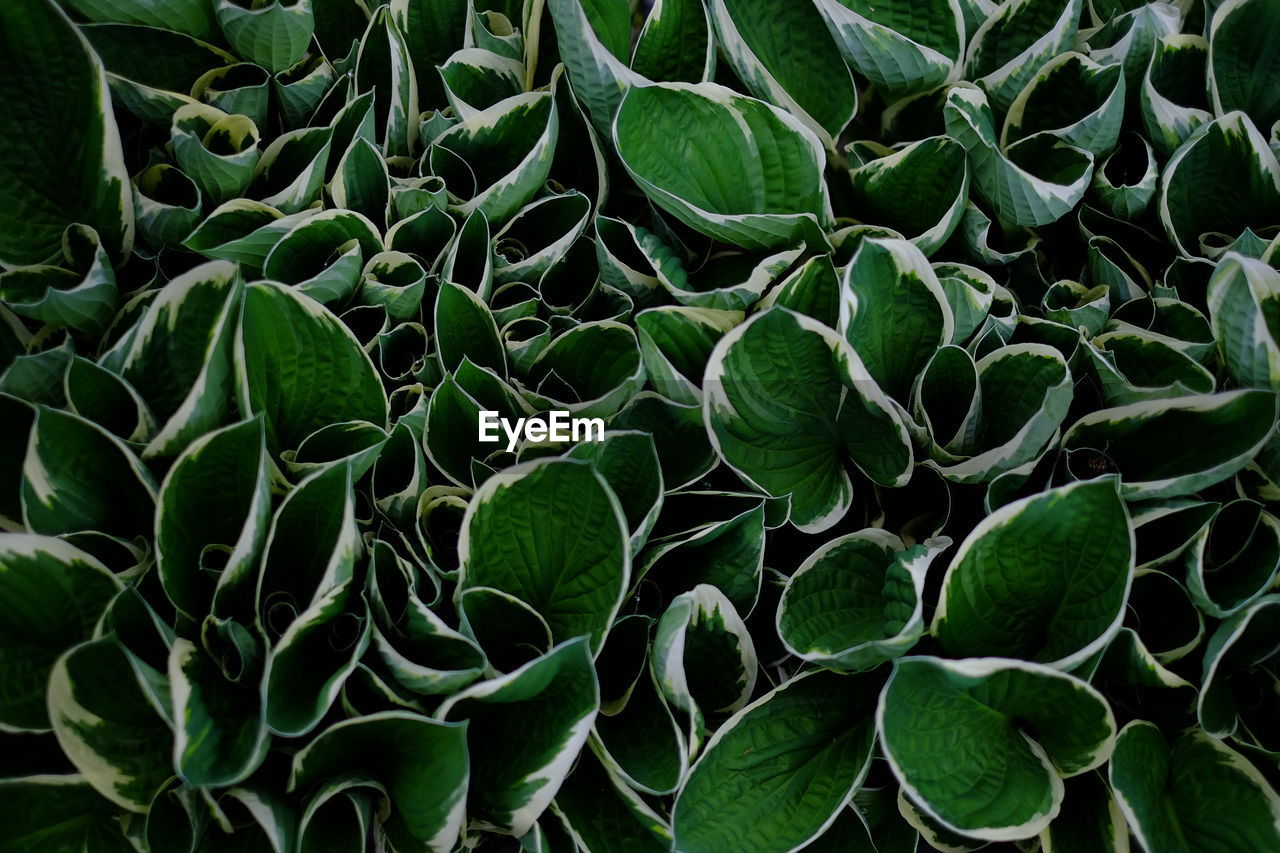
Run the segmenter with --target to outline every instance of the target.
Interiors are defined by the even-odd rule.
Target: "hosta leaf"
[[[1044,132],[1024,138],[1002,151],[997,144],[993,114],[986,95],[976,87],[961,85],[949,90],[944,111],[948,133],[968,150],[973,187],[1003,221],[1018,225],[1045,225],[1062,217],[1084,196],[1092,172],[1093,154],[1062,142],[1051,133]]]
[[[1105,764],[1115,743],[1115,721],[1106,700],[1085,682],[1042,665],[999,658],[982,658],[954,661],[928,657],[900,658],[880,698],[876,722],[886,757],[911,802],[946,828],[983,841],[1028,839],[1043,830],[1057,814],[1063,798],[1063,777],[1076,775]]]
[[[588,634],[592,651],[598,651],[621,602],[629,579],[631,558],[628,528],[623,509],[603,478],[590,465],[575,460],[543,459],[511,467],[488,479],[468,504],[458,548],[460,565],[459,591],[482,586],[509,592],[530,605],[545,618],[557,641]]]
[[[629,38],[623,38],[627,29],[627,6],[618,0],[549,0],[546,5],[554,23],[560,54],[577,101],[585,108],[597,132],[607,138],[624,94],[630,86],[645,80],[628,68],[623,55]]]
[[[1074,453],[1094,454],[1110,470],[1117,470],[1121,476],[1121,493],[1126,497],[1154,498],[1188,494],[1226,479],[1245,466],[1272,433],[1276,423],[1276,398],[1273,393],[1256,390],[1240,390],[1131,404],[1082,416],[1063,436],[1063,448]]]
[[[264,273],[268,278],[291,286],[295,290],[322,304],[344,301],[353,294],[360,283],[365,262],[383,249],[378,227],[359,212],[337,209],[324,211],[299,222],[275,244],[265,260]],[[357,140],[359,145],[368,145],[367,141]]]
[[[1106,405],[1123,405],[1146,399],[1161,399],[1214,391],[1213,375],[1189,356],[1154,336],[1137,332],[1115,331],[1096,336],[1084,351],[1091,359]]]
[[[1280,66],[1268,36],[1280,23],[1280,7],[1267,0],[1234,0],[1220,5],[1213,16],[1208,32],[1209,42],[1208,79],[1215,111],[1219,116],[1237,109],[1247,113],[1259,128],[1270,128],[1280,117],[1280,101],[1276,89],[1280,79]]]
[[[737,312],[679,306],[663,306],[642,311],[636,317],[636,326],[647,374],[656,389],[670,399],[687,404],[700,404],[702,397],[699,385],[707,361],[717,341],[743,318],[741,312]]]
[[[1224,618],[1237,612],[1272,587],[1280,567],[1280,520],[1252,500],[1235,500],[1220,506],[1209,521],[1196,531],[1182,553],[1182,561],[1187,567],[1187,591],[1201,610],[1216,618]]]
[[[630,327],[614,321],[600,321],[578,325],[556,338],[538,356],[529,369],[529,374],[541,383],[537,397],[551,408],[565,409],[584,417],[608,417],[614,414],[644,386],[645,370],[635,333]],[[558,379],[557,388],[547,388],[546,380],[550,377]]]
[[[133,178],[134,207],[138,232],[143,241],[156,248],[181,244],[203,220],[204,207],[199,187],[182,170],[168,164],[155,164]]]
[[[144,25],[182,33],[201,39],[208,39],[213,33],[215,24],[210,4],[201,0],[102,0],[64,0],[64,4],[91,21],[126,23]]]
[[[708,441],[707,432],[703,424],[701,405],[684,406],[652,392],[643,391],[633,397],[624,409],[611,419],[610,427],[614,429],[635,429],[649,432],[653,435],[662,469],[664,483],[668,489],[683,487],[703,476],[716,465],[716,457]]]
[[[403,34],[412,62],[420,103],[424,105],[437,105],[443,92],[440,75],[435,71],[462,42],[466,23],[469,4],[464,0],[391,0],[390,8],[399,30]]]
[[[599,707],[599,688],[592,662],[591,642],[585,636],[563,642],[546,654],[508,674],[475,684],[446,699],[437,711],[438,717],[468,720],[468,739],[477,786],[471,791],[470,811],[477,819],[520,836],[527,832],[555,795],[587,738]]]
[[[225,112],[247,116],[256,125],[264,125],[267,121],[271,76],[262,68],[251,63],[238,63],[207,72],[194,83],[191,89],[192,96]]]
[[[322,56],[311,57],[304,55],[303,59],[290,68],[276,74],[272,78],[272,88],[282,113],[285,126],[290,128],[304,124],[314,112],[335,81],[335,68]]]
[[[184,246],[209,258],[235,261],[251,269],[260,269],[274,245],[299,222],[319,211],[307,211],[287,216],[271,206],[249,199],[234,199],[216,208],[182,241]]]
[[[1135,142],[1129,141],[1135,138],[1127,135],[1121,139],[1119,148],[1099,163],[1094,173],[1091,186],[1094,196],[1112,215],[1129,220],[1135,219],[1147,209],[1157,190],[1159,171],[1150,143],[1141,137],[1136,137],[1142,148],[1142,155],[1134,154]]]
[[[908,548],[899,538],[886,531],[872,528],[843,536],[826,543],[805,560],[787,582],[777,609],[777,631],[787,649],[799,657],[832,669],[848,671],[866,670],[906,653],[924,633],[923,600],[925,577],[932,560],[951,543],[946,537]]]
[[[334,129],[325,127],[294,130],[277,136],[266,149],[255,167],[252,180],[247,192],[259,198],[266,204],[286,214],[296,214],[310,209],[320,197],[325,175],[326,163],[331,154]]]
[[[1210,319],[1219,352],[1231,376],[1242,386],[1280,390],[1280,272],[1263,262],[1228,252],[1218,264],[1209,283],[1207,295]]]
[[[48,713],[61,749],[95,790],[122,808],[139,813],[146,811],[154,795],[172,774],[171,755],[172,734],[142,688],[125,649],[112,635],[83,643],[65,653],[55,664],[48,680]]]
[[[754,647],[746,626],[728,598],[715,586],[701,584],[675,597],[658,623],[653,641],[652,660],[653,677],[671,707],[688,717],[687,745],[691,756],[697,752],[703,740],[704,721],[710,715],[736,712],[748,702],[756,682],[758,664]]]
[[[591,201],[576,190],[539,199],[526,206],[493,237],[497,262],[494,272],[495,281],[499,283],[540,280],[546,272],[562,259],[586,229],[591,211]]]
[[[84,223],[96,230],[109,254],[115,259],[126,259],[134,240],[134,215],[127,173],[102,63],[53,0],[22,0],[5,5],[0,14],[0,29],[4,34],[0,47],[0,100],[7,104],[5,121],[0,122],[0,181],[4,211],[0,223],[0,263],[7,267],[40,263],[55,256],[65,227],[74,223]],[[53,87],[31,86],[31,70],[38,67],[59,85]]]
[[[475,192],[461,199],[455,211],[464,216],[480,211],[495,228],[504,223],[529,202],[542,187],[550,171],[559,133],[560,121],[552,93],[542,92],[515,95],[479,112],[470,119],[455,125],[435,139],[433,145],[453,153],[471,167],[475,182]]]
[[[356,60],[355,82],[358,92],[374,94],[373,114],[377,141],[388,156],[414,156],[418,142],[417,121],[419,114],[419,100],[417,80],[408,42],[397,17],[390,8],[383,6],[374,11],[362,40]]]
[[[215,11],[223,34],[239,54],[274,73],[285,70],[300,58],[311,40],[314,30],[312,0],[268,0],[262,4],[245,0],[216,0]]]
[[[1123,814],[1108,785],[1099,773],[1089,773],[1068,780],[1062,810],[1049,827],[1040,834],[1041,848],[1060,853],[1122,853],[1129,846],[1129,831]]]
[[[90,637],[105,608],[120,587],[119,581],[94,557],[59,539],[23,534],[4,534],[0,539],[0,584],[4,631],[0,636],[0,663],[6,687],[0,705],[0,728],[7,730],[45,730],[49,728],[44,689],[53,663],[63,651]]]
[[[1259,773],[1246,759],[1225,744],[1195,730],[1182,735],[1171,745],[1153,724],[1137,719],[1126,726],[1117,739],[1110,767],[1110,782],[1132,831],[1145,849],[1186,853],[1212,846],[1240,850],[1267,849],[1280,843],[1280,799]]]
[[[631,536],[632,551],[636,552],[642,547],[657,520],[663,503],[664,483],[655,443],[652,435],[639,431],[609,431],[601,441],[581,442],[569,451],[568,457],[589,461],[603,477],[618,499],[623,509]]]
[[[266,660],[262,690],[265,721],[275,733],[296,736],[314,729],[336,697],[368,641],[368,621],[362,598],[353,588],[354,567],[362,548],[356,523],[349,464],[340,463],[310,476],[289,494],[273,518],[258,583],[256,607],[259,623],[274,643]]]
[[[850,172],[857,209],[862,220],[890,227],[906,235],[926,255],[931,255],[943,245],[958,226],[968,197],[969,175],[964,147],[948,136],[935,136],[908,145],[899,150],[879,152],[875,159],[868,159]]]
[[[630,67],[637,73],[653,80],[700,82],[713,77],[716,56],[716,46],[709,14],[701,0],[656,0],[649,12],[636,40]]]
[[[244,781],[264,759],[270,744],[269,735],[262,718],[261,701],[258,682],[236,683],[226,679],[219,665],[206,651],[187,640],[179,638],[174,643],[170,657],[168,674],[174,701],[174,768],[191,785],[229,785]]]
[[[642,577],[657,584],[669,596],[692,589],[700,583],[718,587],[744,614],[752,610],[759,595],[763,569],[766,516],[765,501],[757,499],[744,502],[740,510],[726,519],[701,523],[689,530],[654,540],[642,555],[640,562]]]
[[[564,819],[573,835],[583,841],[586,849],[597,851],[618,850],[659,852],[668,849],[671,839],[670,829],[663,818],[655,812],[615,774],[589,752],[584,750],[575,768],[558,791],[553,807]]]
[[[1280,164],[1259,131],[1244,113],[1232,112],[1199,128],[1174,153],[1165,168],[1159,199],[1160,219],[1169,238],[1183,255],[1204,255],[1203,240],[1208,232],[1222,233],[1231,242],[1247,227],[1273,222],[1280,213]],[[1228,197],[1211,191],[1216,186],[1237,186],[1238,192]]]
[[[986,91],[997,108],[1007,111],[1016,96],[1047,60],[1061,53],[1074,42],[1082,6],[1081,0],[1070,0],[1066,4],[1047,0],[1016,0],[997,7],[971,37],[965,62],[968,75]]]
[[[869,238],[862,241],[847,268],[841,286],[839,331],[855,350],[869,374],[884,392],[905,403],[912,385],[933,351],[953,337],[954,319],[946,296],[933,270],[920,250],[904,240]]]
[[[524,65],[517,60],[478,48],[467,48],[456,52],[438,68],[449,102],[458,118],[463,121],[469,120],[480,111],[521,92],[523,85]]]
[[[46,849],[93,850],[105,853],[126,853],[134,849],[127,840],[113,804],[102,796],[79,775],[42,775],[3,779],[0,786],[0,852],[17,853]]]
[[[1042,131],[1051,131],[1062,142],[1089,151],[1100,158],[1115,147],[1121,129],[1126,89],[1120,64],[1100,65],[1082,54],[1068,52],[1057,56],[1045,63],[1010,106],[1001,137],[1002,146]]]
[[[1258,702],[1258,708],[1248,708],[1237,697],[1247,693],[1239,688],[1246,685],[1253,670],[1263,674],[1265,684],[1268,662],[1274,658],[1276,651],[1273,641],[1280,616],[1280,597],[1268,595],[1224,621],[1210,638],[1205,650],[1202,687],[1198,700],[1198,722],[1207,733],[1217,738],[1236,734],[1247,735],[1250,720],[1245,718],[1249,711],[1266,710],[1266,702]]]
[[[335,723],[294,756],[289,782],[289,790],[304,790],[325,780],[349,774],[373,778],[384,782],[393,807],[380,826],[398,850],[443,853],[454,848],[462,828],[471,765],[467,752],[467,724],[443,722],[416,714],[394,711],[386,711]]]
[[[50,535],[95,531],[128,538],[148,531],[155,501],[154,479],[125,443],[80,416],[39,405],[22,469],[22,513],[24,525],[31,532]]]
[[[492,314],[483,301],[470,289],[441,280],[434,309],[437,348],[443,369],[453,372],[466,359],[479,366],[493,369],[500,375],[506,375],[506,358]]]
[[[169,282],[147,308],[141,319],[101,361],[104,367],[120,374],[146,401],[162,427],[144,451],[147,457],[168,457],[176,455],[194,439],[225,421],[233,383],[231,357],[234,330],[244,288],[236,266],[227,261],[205,263]]]
[[[67,327],[93,335],[105,330],[116,311],[118,289],[115,272],[96,232],[84,225],[71,225],[64,233],[62,240],[62,260],[69,268],[41,265],[19,268],[0,274],[0,299],[15,313],[47,323],[54,327]]]
[[[195,103],[181,107],[174,113],[170,130],[170,139],[176,161],[198,186],[211,203],[217,204],[239,196],[248,186],[261,157],[258,147],[260,132],[252,120],[242,115],[230,115],[214,107],[203,104]]]
[[[719,43],[729,64],[754,95],[777,105],[799,118],[831,148],[853,116],[857,106],[856,89],[818,10],[811,5],[775,0],[749,5],[743,0],[713,0],[710,7]],[[796,55],[791,46],[798,42],[806,44],[806,49]]]
[[[699,232],[745,248],[774,248],[813,238],[815,229],[829,222],[831,210],[821,172],[825,157],[817,138],[786,112],[713,84],[667,84],[631,87],[620,106],[612,135],[619,155],[628,172],[654,203]],[[684,129],[695,126],[705,129],[693,138]]]
[[[838,815],[869,770],[874,742],[871,700],[877,682],[870,676],[843,676],[819,671],[793,678],[736,714],[712,738],[681,791],[673,813],[674,848],[686,851],[713,851],[729,849],[757,851],[796,849],[822,832]]]
[[[243,315],[236,342],[237,398],[243,412],[264,412],[269,446],[273,450],[297,448],[310,433],[329,423],[361,419],[382,427],[388,417],[385,391],[373,365],[352,333],[323,306],[290,288],[273,282],[257,282],[245,289]],[[290,382],[281,381],[286,374]]]
[[[174,605],[189,618],[196,621],[212,610],[222,616],[245,615],[271,513],[270,470],[266,453],[264,424],[260,417],[209,433],[192,443],[175,462],[162,484],[157,502],[155,542],[156,560],[161,585]]]
[[[862,0],[817,0],[816,4],[845,58],[857,71],[895,96],[904,96],[934,88],[952,78],[962,58],[965,40],[964,4],[953,0],[931,0],[923,4],[876,4]]]
[[[827,327],[784,308],[772,308],[733,330],[717,343],[704,374],[704,415],[713,444],[724,461],[767,493],[778,497],[791,494],[791,521],[803,531],[817,532],[833,525],[846,513],[852,499],[852,482],[842,463],[847,454],[873,481],[898,485],[909,476],[912,454],[900,415],[869,375],[845,340]],[[842,410],[838,402],[843,393],[850,395]]]
[[[1133,546],[1128,517],[1113,479],[1100,479],[1058,488],[1006,505],[985,518],[961,544],[945,576],[932,630],[946,652],[958,656],[1002,655],[1027,658],[1067,671],[1104,647],[1120,625],[1132,577]]]

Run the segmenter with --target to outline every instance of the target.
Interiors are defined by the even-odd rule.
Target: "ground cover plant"
[[[882,0],[3,0],[0,25],[0,851],[682,851],[689,853],[992,851],[1280,851],[1280,437],[1280,1]],[[604,436],[479,439],[484,420],[528,421],[553,412],[603,425]]]

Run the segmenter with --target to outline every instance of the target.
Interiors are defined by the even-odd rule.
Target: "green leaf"
[[[883,149],[865,144],[864,162],[850,171],[854,199],[864,220],[889,227],[906,235],[926,255],[932,255],[944,244],[959,225],[968,196],[969,174],[965,149],[957,140],[947,136],[934,136],[907,145],[897,150]]]
[[[1011,104],[1001,135],[1002,147],[1042,131],[1050,131],[1063,143],[1075,146],[1101,157],[1114,150],[1120,132],[1126,95],[1125,79],[1120,64],[1101,65],[1082,54],[1067,51],[1045,63]]]
[[[718,40],[728,63],[754,95],[790,112],[817,134],[828,148],[834,149],[836,140],[853,117],[857,107],[857,90],[821,15],[811,4],[774,0],[750,3],[745,0],[713,0],[710,9]],[[807,48],[797,54],[792,46],[796,42],[805,44]]]
[[[258,147],[260,132],[252,120],[242,115],[229,115],[214,107],[203,104],[194,103],[182,107],[174,113],[170,133],[170,140],[177,163],[194,181],[211,203],[221,203],[239,196],[249,185],[261,157]]]
[[[47,730],[50,726],[45,701],[45,688],[52,665],[63,651],[89,638],[107,605],[122,585],[95,557],[59,539],[25,534],[0,535],[0,584],[4,631],[0,636],[0,667],[6,687],[0,706],[0,729],[28,731]]]
[[[479,112],[468,120],[455,125],[436,138],[433,144],[432,161],[434,165],[436,147],[452,152],[469,166],[474,177],[475,192],[463,195],[452,185],[450,190],[459,195],[459,203],[453,206],[454,211],[464,217],[480,210],[495,227],[504,223],[535,197],[549,176],[559,132],[560,120],[553,95],[547,92],[517,94]]]
[[[1240,386],[1280,390],[1280,272],[1263,262],[1229,252],[1219,261],[1209,282],[1207,294],[1211,325],[1220,355],[1232,377]]]
[[[1128,517],[1114,480],[1107,478],[1068,485],[1008,504],[985,518],[961,544],[945,575],[932,630],[947,653],[960,657],[998,654],[1045,663],[1062,670],[1071,669],[1105,647],[1121,624],[1132,579],[1134,547]]]
[[[178,610],[194,621],[213,611],[220,616],[247,616],[252,612],[251,597],[271,513],[270,466],[266,452],[264,423],[260,417],[209,433],[192,443],[172,465],[161,487],[157,503],[155,534],[155,557],[161,585]]]
[[[62,259],[67,268],[44,265],[19,268],[0,274],[0,299],[15,313],[44,322],[55,328],[67,327],[92,335],[102,333],[113,319],[118,303],[118,290],[115,272],[96,232],[84,225],[71,225],[64,233],[62,240]]]
[[[1174,153],[1165,167],[1159,198],[1160,219],[1169,238],[1183,255],[1206,255],[1204,241],[1209,232],[1224,234],[1227,242],[1234,241],[1246,227],[1261,227],[1280,216],[1280,163],[1248,116],[1240,112],[1232,112],[1200,127]],[[1237,193],[1226,197],[1213,189],[1222,186],[1237,187]]]
[[[586,740],[599,707],[600,697],[589,638],[579,637],[565,642],[513,672],[471,686],[444,700],[436,714],[442,718],[465,718],[468,722],[468,741],[476,780],[468,807],[475,818],[516,835],[524,835],[554,797]]]
[[[85,40],[52,0],[22,0],[4,5],[0,15],[0,100],[7,105],[5,119],[0,122],[0,209],[0,265],[7,267],[40,263],[55,256],[65,227],[74,223],[86,223],[98,233],[107,252],[117,260],[127,259],[134,240],[134,213],[124,157],[101,62]],[[31,85],[33,68],[59,83],[51,88]]]
[[[463,41],[469,5],[465,0],[390,0],[390,10],[405,40],[409,55],[413,58],[412,66],[416,81],[420,103],[424,105],[438,104],[443,93],[440,77],[435,68],[444,62]]]
[[[735,713],[749,701],[756,683],[758,664],[753,642],[745,624],[732,603],[716,586],[699,584],[689,591],[675,597],[658,622],[652,646],[652,669],[655,682],[672,708],[688,716],[687,743],[690,757],[697,753],[704,738],[707,717]]]
[[[626,31],[626,7],[617,0],[547,0],[547,8],[554,22],[559,52],[576,99],[585,108],[597,132],[608,138],[624,92],[630,87],[645,80],[628,68],[621,53],[629,39],[618,37]],[[606,23],[606,15],[612,15],[612,25]]]
[[[220,786],[237,784],[251,775],[267,755],[271,739],[262,718],[261,699],[257,682],[237,683],[226,679],[219,664],[205,650],[180,637],[174,643],[170,656],[168,672],[174,705],[174,768],[190,784],[198,786]]]
[[[1040,834],[1041,848],[1060,853],[1122,853],[1129,846],[1129,831],[1123,814],[1108,785],[1100,774],[1095,772],[1075,777],[1067,782],[1062,810],[1049,827]]]
[[[264,274],[274,281],[290,285],[292,289],[322,304],[343,303],[355,292],[361,281],[361,273],[367,260],[382,251],[383,247],[377,226],[362,214],[355,211],[335,209],[324,211],[301,221],[279,239],[265,259]],[[368,146],[367,140],[359,140],[357,144]]]
[[[742,321],[742,312],[678,306],[662,306],[641,311],[635,318],[636,326],[647,373],[655,388],[667,398],[686,404],[700,404],[702,397],[699,385],[708,359],[717,341],[727,332]]]
[[[1047,827],[1060,810],[1063,796],[1063,778],[1086,772],[1106,762],[1114,745],[1116,722],[1104,698],[1085,682],[1039,664],[996,658],[953,661],[929,657],[910,657],[899,659],[878,703],[877,722],[881,743],[889,763],[910,801],[947,829],[978,839],[990,841],[1029,839]]]
[[[53,730],[64,753],[100,794],[126,810],[145,813],[154,796],[172,774],[171,752],[172,734],[141,685],[130,655],[113,635],[83,643],[63,654],[53,666],[48,685],[48,711]]]
[[[1225,845],[1226,849],[1265,850],[1280,844],[1280,798],[1248,761],[1225,744],[1195,730],[1185,733],[1171,745],[1153,724],[1135,719],[1120,732],[1110,767],[1111,786],[1134,834],[1145,849],[1184,853]]]
[[[582,459],[590,462],[604,479],[619,501],[627,521],[633,554],[641,549],[658,519],[663,503],[664,486],[662,472],[653,435],[640,431],[608,431],[602,441],[581,442],[565,454],[570,458]]]
[[[716,732],[680,792],[673,812],[674,848],[691,853],[722,850],[765,851],[796,849],[823,832],[853,795],[870,767],[875,738],[871,715],[876,680],[869,676],[844,676],[819,672],[793,678],[736,714]]]
[[[638,74],[653,80],[700,82],[713,77],[716,58],[716,45],[709,16],[702,0],[656,0],[646,18],[636,41],[630,67]]]
[[[1280,81],[1280,63],[1266,35],[1280,25],[1280,7],[1266,0],[1235,0],[1220,5],[1212,18],[1208,32],[1209,42],[1208,80],[1215,111],[1219,116],[1237,109],[1247,113],[1258,127],[1271,127],[1280,117],[1280,99],[1277,95],[1277,85]]]
[[[540,383],[538,395],[530,395],[530,400],[547,408],[565,409],[583,417],[608,417],[613,415],[643,387],[646,375],[636,334],[629,326],[614,321],[606,320],[577,325],[560,335],[541,352],[527,372]],[[559,379],[554,389],[548,387],[547,379]]]
[[[816,4],[847,61],[853,68],[896,98],[932,89],[952,78],[963,57],[966,30],[962,4],[951,0],[933,0],[920,4],[880,4],[859,0],[817,0]]]
[[[380,826],[397,850],[446,853],[454,848],[462,829],[471,764],[467,752],[467,724],[443,722],[420,715],[396,711],[386,711],[334,723],[294,756],[288,787],[289,791],[303,790],[320,782],[350,774],[382,781],[394,807]]]
[[[454,373],[466,358],[478,366],[491,368],[502,377],[507,373],[505,351],[499,338],[498,328],[488,307],[473,290],[445,281],[440,281],[434,311],[437,349],[443,369]]]
[[[419,137],[417,125],[419,107],[414,65],[405,33],[401,30],[397,16],[386,5],[375,9],[362,39],[356,60],[355,83],[357,92],[374,94],[373,111],[376,139],[388,157],[414,156],[418,146]]]
[[[356,522],[350,465],[342,462],[311,475],[290,492],[273,518],[258,583],[256,607],[259,624],[274,643],[266,660],[262,689],[265,722],[275,732],[289,737],[303,734],[316,727],[334,700],[368,642],[368,620],[363,600],[354,587],[355,564],[363,549]]]
[[[1063,436],[1062,445],[1066,451],[1098,454],[1111,470],[1119,470],[1122,496],[1153,498],[1190,494],[1225,479],[1242,469],[1275,430],[1277,397],[1272,393],[1256,390],[1238,390],[1209,395],[1190,396],[1138,403],[1098,411],[1081,417]]]
[[[821,171],[826,158],[817,137],[787,112],[712,83],[692,84],[671,83],[632,87],[622,101],[612,134],[622,164],[652,202],[698,232],[745,248],[764,249],[793,245],[802,240],[816,240],[815,231],[830,222],[831,209]],[[702,128],[696,143],[680,129],[693,126]]]
[[[1015,0],[997,7],[971,37],[965,61],[967,76],[975,80],[987,93],[999,110],[1008,110],[1016,96],[1050,58],[1057,56],[1074,43],[1082,6],[1079,0],[1071,0],[1064,4],[1050,0]]]
[[[584,751],[575,767],[559,790],[552,808],[561,815],[574,837],[581,839],[587,849],[595,851],[650,851],[654,853],[669,849],[671,834],[664,818],[659,815],[620,778],[588,751]]]
[[[264,413],[270,450],[296,449],[310,433],[333,422],[362,420],[384,427],[387,419],[387,397],[375,368],[351,331],[320,304],[284,285],[266,281],[254,283],[245,289],[243,314],[237,335],[235,350],[238,402],[245,413]]]
[[[724,462],[764,492],[777,497],[791,495],[791,521],[804,532],[818,532],[836,523],[847,511],[852,500],[852,482],[842,463],[847,454],[872,479],[884,485],[900,485],[910,474],[912,452],[901,417],[889,399],[880,391],[844,338],[813,320],[784,308],[773,308],[734,328],[716,344],[703,379],[704,415],[713,444]],[[849,394],[842,409],[842,394]]]
[[[204,206],[199,188],[194,181],[177,167],[162,163],[149,167],[133,178],[133,197],[138,233],[145,243],[156,248],[180,245],[204,220]]]
[[[268,0],[260,3],[247,0],[217,0],[215,11],[223,33],[236,52],[273,73],[285,70],[301,58],[312,38],[315,24],[312,9],[312,0]]]
[[[468,505],[458,546],[461,567],[457,586],[460,592],[476,587],[490,587],[510,593],[533,607],[548,623],[557,642],[588,634],[593,652],[598,652],[629,583],[631,558],[628,528],[624,511],[603,477],[586,463],[564,459],[542,459],[508,468],[486,480]]]
[[[932,560],[951,544],[948,538],[931,539],[909,548],[895,535],[872,527],[831,540],[812,553],[788,579],[779,602],[776,618],[777,632],[788,651],[803,659],[837,671],[863,671],[905,654],[925,632],[923,598],[926,575]]]
[[[1237,612],[1271,588],[1280,569],[1280,520],[1252,500],[1234,500],[1219,506],[1212,518],[1194,533],[1182,553],[1182,561],[1186,567],[1188,592],[1201,610],[1215,618],[1224,618]]]
[[[38,405],[22,471],[22,514],[25,527],[31,532],[49,535],[95,531],[128,538],[150,531],[155,497],[154,479],[124,443],[80,416]]]
[[[1254,709],[1246,706],[1250,677],[1255,673],[1261,675],[1264,688],[1269,677],[1266,667],[1276,654],[1273,641],[1280,612],[1280,596],[1269,595],[1258,600],[1221,623],[1209,640],[1205,649],[1202,685],[1197,704],[1198,722],[1208,735],[1219,738],[1238,734],[1245,740],[1249,739],[1254,715],[1251,711],[1266,710],[1268,703],[1259,702]]]
[[[953,337],[954,319],[946,296],[934,272],[919,249],[904,240],[869,238],[862,241],[845,271],[841,285],[839,330],[856,352],[872,379],[889,395],[902,402],[906,401],[912,386],[933,351]]]
[[[1080,201],[1088,187],[1093,165],[1093,156],[1090,152],[1062,142],[1053,133],[1043,132],[1024,138],[1004,149],[997,144],[992,107],[983,91],[972,85],[958,85],[948,92],[944,110],[947,132],[964,146],[968,153],[973,186],[979,196],[991,206],[999,219],[1009,224],[1033,226],[1046,225],[1062,217]],[[1037,3],[1043,0],[1018,0],[1002,9]]]
[[[0,850],[4,853],[32,853],[39,850],[92,850],[104,853],[128,853],[134,849],[126,839],[114,805],[85,782],[81,775],[32,775],[0,780]]]
[[[213,34],[214,18],[208,0],[63,0],[65,4],[90,21],[126,23],[144,25],[182,33],[201,39],[207,39]]]

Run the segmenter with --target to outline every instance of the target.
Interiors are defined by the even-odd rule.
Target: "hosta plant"
[[[1280,849],[1280,0],[3,0],[0,30],[0,852],[117,851],[704,853],[1007,851],[1058,853],[1261,853]]]

